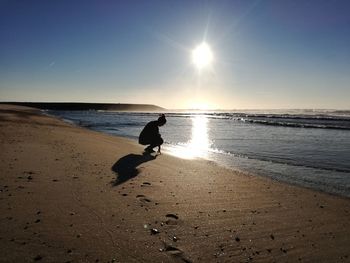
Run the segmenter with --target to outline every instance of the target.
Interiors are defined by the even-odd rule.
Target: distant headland
[[[0,104],[7,104],[23,106],[31,107],[46,110],[68,110],[72,111],[85,110],[96,110],[117,111],[161,111],[166,109],[155,105],[147,104],[135,104],[113,103],[91,103],[69,102],[0,102]]]

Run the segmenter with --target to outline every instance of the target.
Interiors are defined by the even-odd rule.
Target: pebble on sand
[[[159,234],[160,233],[158,229],[154,228],[153,227],[150,231],[152,235]]]

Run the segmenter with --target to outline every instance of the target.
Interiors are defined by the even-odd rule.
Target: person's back
[[[160,147],[163,143],[164,142],[159,132],[159,126],[163,126],[166,122],[166,120],[164,114],[162,114],[158,119],[158,120],[147,123],[143,130],[141,132],[139,138],[139,143],[143,145],[150,145],[144,150],[147,152],[153,152],[153,148],[157,146],[158,146],[158,151],[160,154]]]
[[[158,137],[160,137],[158,125],[158,121],[152,121],[148,123],[147,123],[143,130],[141,132],[139,138],[139,143],[143,145],[147,145],[152,143],[151,142],[155,140]]]

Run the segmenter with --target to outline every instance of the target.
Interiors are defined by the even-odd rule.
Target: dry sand
[[[246,175],[220,167],[211,162],[203,160],[183,160],[163,154],[156,157],[146,157],[142,155],[142,148],[131,140],[106,135],[70,125],[54,118],[42,115],[37,111],[29,108],[0,105],[0,112],[1,171],[0,180],[0,262],[232,262],[350,262],[350,203],[349,199],[275,182],[268,179]]]

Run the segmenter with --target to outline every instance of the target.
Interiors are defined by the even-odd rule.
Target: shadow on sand
[[[156,159],[156,154],[155,156],[148,154],[142,154],[144,155],[136,154],[129,154],[119,159],[111,168],[117,175],[115,182],[113,182],[113,186],[116,186],[121,184],[138,175],[140,171],[137,167],[141,164],[152,160]]]

